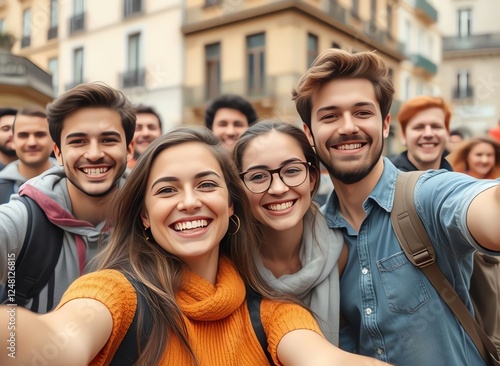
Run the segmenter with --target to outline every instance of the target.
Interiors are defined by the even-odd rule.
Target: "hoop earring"
[[[235,214],[233,214],[229,219],[236,225],[236,229],[233,233],[229,233],[228,231],[228,235],[233,236],[240,230],[241,222],[239,217]],[[234,215],[234,219],[233,217]]]

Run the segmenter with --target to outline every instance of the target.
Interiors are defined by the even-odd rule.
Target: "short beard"
[[[338,170],[333,166],[329,166],[331,162],[327,162],[321,158],[318,153],[317,155],[320,161],[326,168],[329,173],[330,177],[340,181],[341,182],[348,185],[356,183],[360,181],[366,177],[371,172],[378,162],[382,154],[384,146],[384,139],[382,139],[382,144],[378,156],[371,163],[368,167],[364,168],[363,167],[356,171],[350,172],[345,172]]]
[[[2,153],[7,156],[12,157],[13,157],[17,156],[16,151],[12,149],[9,149],[4,146],[0,146],[0,153]]]

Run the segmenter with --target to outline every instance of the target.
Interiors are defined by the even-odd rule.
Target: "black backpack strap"
[[[252,326],[259,342],[271,366],[275,364],[268,350],[268,346],[267,337],[262,325],[260,313],[260,308],[262,296],[259,294],[248,285],[246,285],[246,300]]]
[[[152,322],[152,317],[147,304],[146,300],[142,294],[140,289],[145,289],[143,285],[139,283],[129,275],[124,273],[125,276],[135,289],[137,297],[137,305],[133,320],[124,338],[120,344],[109,366],[123,366],[134,365],[137,361],[139,357],[139,350],[145,347],[150,335]],[[139,333],[138,332],[139,319],[141,312],[143,315],[143,319],[142,328],[140,332],[140,341],[141,347],[139,349],[138,340]]]
[[[49,221],[43,210],[39,206],[36,202],[27,196],[20,196],[20,200],[24,203],[27,209],[28,215],[26,235],[22,247],[15,264],[16,272],[15,302],[7,301],[7,290],[2,296],[2,303],[14,303],[20,306],[24,306],[30,299],[36,297],[49,281],[54,274],[55,268],[60,256],[63,240],[64,231],[60,228]],[[39,309],[31,309],[36,311]]]
[[[422,222],[415,209],[414,196],[414,188],[417,180],[424,171],[398,173],[395,196],[391,216],[392,224],[400,245],[408,259],[423,272],[441,297],[456,317],[475,345],[487,365],[500,365],[500,357],[493,343],[471,314],[451,284],[441,271],[435,260],[435,253],[433,245]]]
[[[6,203],[10,201],[10,196],[15,193],[15,189],[14,188],[15,182],[10,180],[4,179],[0,179],[0,204]]]

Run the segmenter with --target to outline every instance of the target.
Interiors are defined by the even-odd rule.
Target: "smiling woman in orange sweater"
[[[268,360],[255,334],[247,306],[245,282],[263,297],[260,308],[260,317],[268,342],[268,351],[276,365],[387,365],[377,360],[347,353],[331,345],[323,336],[310,312],[285,295],[272,290],[262,279],[253,262],[257,237],[251,224],[251,215],[245,192],[231,158],[207,129],[178,128],[160,137],[142,154],[123,188],[115,197],[108,219],[114,229],[107,245],[96,262],[98,271],[81,277],[71,285],[56,310],[43,316],[16,308],[13,317],[4,306],[0,312],[0,337],[9,340],[8,323],[14,321],[16,327],[13,344],[15,360],[4,349],[0,356],[0,364],[32,364],[41,360],[50,365],[108,365],[113,359],[138,309],[139,335],[146,321],[151,329],[145,347],[139,351],[138,365],[269,365]],[[136,289],[127,278],[132,278],[146,303],[138,307]],[[143,313],[146,306],[152,320],[148,323]]]

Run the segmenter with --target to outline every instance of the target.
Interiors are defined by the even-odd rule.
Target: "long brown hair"
[[[113,198],[107,224],[114,228],[107,245],[96,259],[96,269],[116,269],[127,274],[146,287],[144,294],[152,319],[150,338],[142,351],[137,365],[157,365],[161,359],[169,336],[173,335],[177,337],[191,356],[195,365],[199,364],[189,344],[188,337],[181,310],[174,299],[181,285],[183,271],[187,270],[187,266],[178,258],[163,249],[153,241],[145,238],[141,217],[144,207],[147,182],[153,164],[160,153],[173,146],[189,142],[200,142],[206,144],[220,164],[234,209],[234,213],[240,218],[241,226],[234,236],[226,234],[220,244],[220,255],[224,255],[232,260],[244,281],[266,298],[295,300],[270,288],[263,280],[259,274],[254,261],[256,248],[257,235],[252,225],[252,216],[249,203],[235,166],[226,150],[219,144],[219,140],[207,128],[179,127],[157,138],[141,155],[122,188]],[[139,311],[139,330],[144,319]],[[228,233],[237,229],[230,222]]]
[[[454,171],[463,173],[468,174],[469,168],[467,161],[469,155],[472,148],[481,143],[485,143],[489,144],[494,147],[495,155],[495,163],[492,168],[484,178],[485,179],[495,179],[500,177],[500,144],[495,140],[491,138],[486,136],[476,137],[465,141],[454,151],[449,154],[446,158],[452,166]]]

